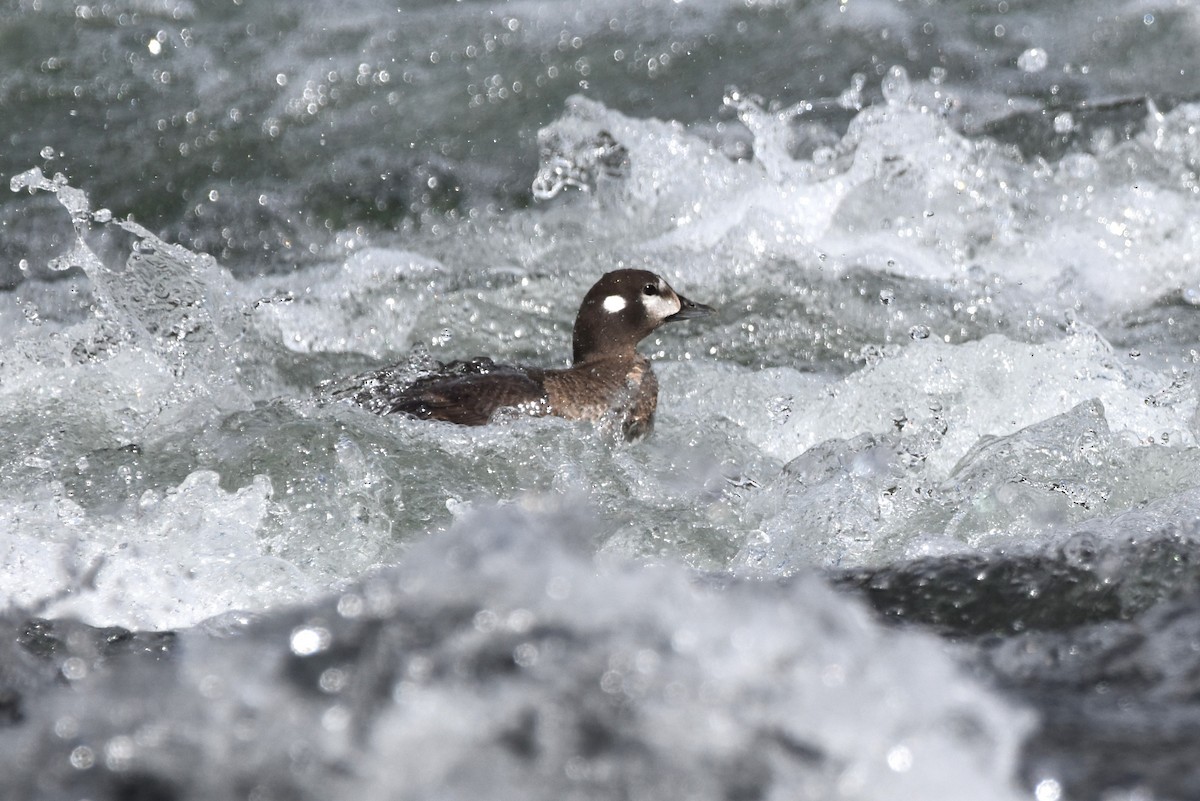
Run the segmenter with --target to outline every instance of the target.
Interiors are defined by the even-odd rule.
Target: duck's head
[[[714,312],[712,307],[692,301],[676,293],[663,278],[647,270],[623,269],[604,274],[586,294],[576,319],[573,337],[574,362],[578,364],[592,359],[632,352],[637,344],[664,323],[706,316]]]

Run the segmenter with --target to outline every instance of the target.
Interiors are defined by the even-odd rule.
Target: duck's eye
[[[658,294],[658,289],[657,285],[653,284],[646,284],[643,289],[643,294],[649,296],[653,296]]]

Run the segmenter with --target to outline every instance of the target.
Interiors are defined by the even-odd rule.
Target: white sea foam
[[[1141,362],[1105,340],[1129,308],[1156,309],[1194,284],[1185,123],[1190,106],[1153,118],[1150,132],[1118,153],[1074,157],[1052,166],[952,130],[936,102],[936,87],[891,74],[884,103],[860,112],[841,141],[810,159],[791,159],[786,144],[797,111],[769,113],[743,99],[737,110],[755,118],[756,158],[731,162],[708,141],[674,123],[631,118],[579,97],[549,130],[566,160],[595,143],[623,148],[628,162],[597,178],[592,195],[563,195],[550,206],[444,232],[411,232],[403,248],[378,246],[284,275],[237,282],[211,261],[163,242],[132,222],[92,213],[86,197],[34,170],[20,177],[20,186],[56,193],[79,233],[75,257],[97,309],[81,321],[14,301],[0,384],[9,419],[23,421],[5,450],[9,474],[25,492],[76,497],[85,539],[101,541],[112,524],[105,511],[132,503],[122,482],[100,474],[82,491],[73,467],[95,447],[137,455],[111,462],[145,472],[137,493],[185,486],[189,475],[216,470],[228,494],[270,478],[269,515],[247,523],[246,560],[279,557],[304,580],[205,600],[181,584],[182,612],[143,610],[124,618],[102,590],[92,609],[84,592],[71,608],[88,618],[175,626],[249,598],[266,605],[332,586],[450,522],[449,507],[571,490],[628,511],[604,549],[651,559],[678,558],[709,568],[731,564],[790,572],[806,564],[876,564],[911,554],[991,547],[1024,530],[1032,543],[1058,542],[1083,505],[1057,513],[1052,478],[1026,485],[963,477],[989,438],[1021,437],[1085,408],[1125,464],[1164,458],[1193,446],[1196,395],[1169,319],[1156,357]],[[688,296],[723,308],[719,318],[666,327],[645,345],[661,363],[660,432],[637,448],[609,450],[601,438],[562,436],[568,425],[545,420],[474,432],[312,406],[309,387],[422,345],[435,360],[487,355],[550,367],[565,363],[577,299],[598,274],[619,264],[655,268]],[[132,233],[141,251],[119,268],[107,266],[86,244],[94,229]],[[1023,492],[1047,493],[1025,517],[981,512],[989,496],[1001,507],[1027,503]],[[1117,492],[1085,508],[1114,515],[1134,500]],[[930,486],[943,487],[937,510],[908,497]],[[1117,169],[1130,152],[1154,161],[1154,171]],[[796,532],[809,529],[828,535],[812,548]],[[1085,231],[1063,247],[1048,231]],[[125,535],[152,539],[152,530],[132,522]],[[220,493],[210,499],[216,511],[240,502]],[[1108,262],[1113,269],[1079,269],[1081,258]],[[978,513],[946,514],[950,497]],[[1169,496],[1173,487],[1144,484],[1151,498]],[[843,465],[813,486],[812,476],[832,463]],[[152,571],[158,553],[150,548],[140,565]],[[1101,179],[1116,195],[1085,190]],[[1095,493],[1101,474],[1078,492]]]
[[[270,506],[271,485],[263,478],[233,493],[221,490],[215,473],[198,471],[163,495],[149,491],[135,504],[110,515],[90,513],[68,498],[62,486],[38,499],[8,502],[2,518],[4,563],[12,567],[4,585],[8,603],[54,616],[75,615],[97,623],[149,629],[189,626],[232,610],[259,610],[302,599],[326,587],[306,576],[296,565],[271,555],[271,543],[259,537]]]

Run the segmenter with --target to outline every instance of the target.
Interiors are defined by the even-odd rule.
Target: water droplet
[[[513,654],[513,661],[518,665],[522,667],[531,667],[536,664],[539,655],[537,647],[531,643],[522,643],[515,648]]]
[[[290,638],[290,647],[293,653],[299,656],[310,656],[321,652],[328,648],[332,639],[330,632],[323,627],[309,626],[304,626],[294,629]]]
[[[330,668],[323,671],[318,680],[318,685],[322,691],[331,694],[335,694],[341,692],[345,687],[347,683],[347,675],[344,670],[337,668]]]
[[[1075,127],[1073,116],[1070,112],[1064,112],[1055,116],[1053,123],[1053,128],[1057,134],[1064,135],[1072,132]]]
[[[917,341],[927,339],[931,333],[927,325],[914,325],[909,330],[909,335],[912,340]]]
[[[72,767],[78,770],[87,770],[93,767],[95,763],[95,755],[91,748],[81,745],[72,750],[69,757],[69,761]]]
[[[109,770],[118,771],[129,769],[130,763],[136,752],[135,742],[131,737],[118,735],[110,739],[104,748],[105,760],[105,765]]]
[[[1062,795],[1062,789],[1060,783],[1054,779],[1044,779],[1038,783],[1035,789],[1035,797],[1037,801],[1059,801]]]
[[[1034,73],[1039,72],[1045,69],[1048,63],[1048,54],[1044,49],[1035,47],[1024,51],[1018,58],[1017,65],[1020,70],[1030,73]]]
[[[904,773],[911,769],[913,762],[913,757],[910,749],[902,745],[898,745],[889,751],[886,758],[888,766],[894,771],[898,773]]]
[[[338,614],[347,619],[353,619],[359,617],[364,613],[365,607],[364,599],[359,595],[352,593],[348,593],[341,596],[338,601],[337,606]]]
[[[903,67],[898,65],[890,68],[881,85],[881,89],[885,99],[891,104],[906,103],[911,99],[911,86],[907,72]]]
[[[61,672],[64,677],[72,682],[83,678],[88,674],[88,665],[82,658],[76,657],[70,657],[64,661],[61,667]]]

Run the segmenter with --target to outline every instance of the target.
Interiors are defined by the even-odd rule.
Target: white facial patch
[[[603,300],[602,305],[603,309],[609,313],[616,313],[622,311],[627,305],[626,301],[621,295],[610,295]]]
[[[644,302],[649,318],[656,320],[663,320],[681,310],[681,304],[676,295],[660,285],[660,295],[644,296]]]

